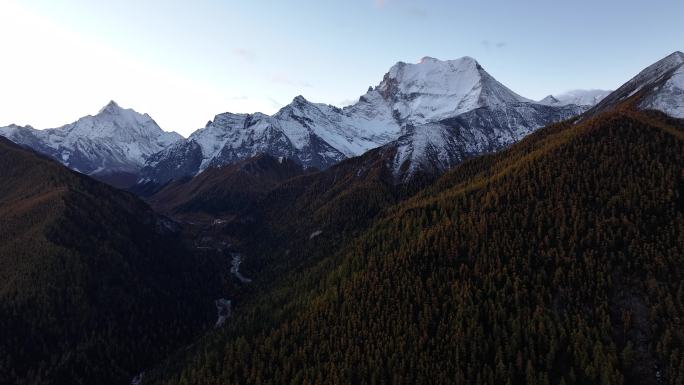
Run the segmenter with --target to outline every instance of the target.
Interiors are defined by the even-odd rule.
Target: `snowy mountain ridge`
[[[656,86],[655,92],[643,98],[639,106],[645,109],[655,109],[677,118],[684,118],[684,53],[678,51],[664,59],[660,65],[653,69],[654,82],[658,82],[662,77],[666,77],[663,84]],[[661,72],[663,73],[660,78],[656,78]]]
[[[613,107],[634,97],[638,98],[636,106],[641,109],[654,109],[676,118],[684,118],[684,53],[677,51],[647,67],[608,96],[590,110],[589,114],[595,114]]]
[[[83,117],[72,123],[56,128],[38,130],[29,126],[23,127],[12,125],[0,128],[0,134],[17,143],[25,145],[54,158],[74,170],[91,175],[104,173],[123,172],[137,173],[149,157],[183,138],[177,133],[163,131],[149,115],[138,113],[131,109],[125,109],[111,101],[96,114]]]
[[[425,133],[420,132],[422,126],[448,120],[480,110],[491,111],[486,117],[481,113],[473,115],[473,124],[489,124],[496,120],[494,131],[478,125],[479,134],[460,132],[472,129],[464,119],[459,126],[443,132],[453,137],[434,144],[438,137],[432,136],[426,151],[450,142],[467,137],[475,141],[483,141],[480,146],[469,142],[468,148],[496,149],[543,125],[581,113],[587,108],[575,106],[545,106],[520,96],[497,81],[483,69],[477,61],[469,57],[444,61],[426,56],[415,64],[399,62],[392,66],[377,86],[370,88],[355,104],[342,108],[308,101],[300,95],[272,116],[259,113],[251,114],[220,113],[203,128],[196,131],[187,139],[149,158],[141,174],[141,183],[164,183],[169,180],[194,175],[209,167],[231,163],[261,153],[294,159],[306,167],[326,168],[344,159],[362,154],[371,149],[392,143],[401,137],[410,138],[425,138],[432,126],[425,126]],[[418,159],[421,145],[401,153],[412,153],[411,157],[396,160],[398,164]],[[455,161],[476,152],[463,149],[457,156],[441,155],[444,159],[453,157]]]
[[[112,101],[98,112],[61,127],[43,130],[13,125],[0,128],[0,135],[54,158],[73,169],[93,176],[122,173],[142,184],[163,184],[171,180],[196,175],[208,168],[233,163],[263,153],[278,158],[289,158],[308,168],[327,168],[347,158],[360,155],[374,148],[383,147],[393,152],[392,171],[400,181],[418,172],[432,172],[449,168],[469,157],[503,148],[542,126],[579,115],[590,109],[590,114],[609,108],[638,94],[638,108],[657,109],[674,117],[684,117],[684,53],[675,52],[645,69],[614,92],[599,90],[575,90],[556,95],[550,95],[538,102],[522,97],[499,82],[471,57],[443,61],[426,56],[417,63],[398,62],[389,69],[377,86],[369,88],[354,104],[342,108],[320,103],[313,103],[300,96],[272,115],[221,113],[186,139],[175,133],[163,132],[149,115],[122,108]]]
[[[585,90],[576,89],[578,90],[573,90],[563,93],[555,95],[549,95],[538,102],[541,104],[550,105],[567,105],[571,104],[583,106],[594,106],[599,102],[613,91],[595,89]]]
[[[398,112],[400,119],[409,124],[420,124],[452,117],[485,106],[493,107],[522,102],[533,102],[518,95],[495,80],[472,57],[464,57],[459,59],[443,61],[430,57],[425,57],[416,64],[400,62],[393,66],[376,89],[390,105],[391,109]]]

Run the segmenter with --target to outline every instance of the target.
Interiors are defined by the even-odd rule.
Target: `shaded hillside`
[[[221,292],[215,266],[204,258],[193,256],[181,241],[175,223],[157,215],[131,194],[122,192],[78,174],[5,140],[0,139],[0,219],[0,384],[123,384],[195,335],[216,316],[213,301]]]
[[[234,214],[235,212],[253,209],[254,203],[262,199],[267,193],[281,182],[305,173],[300,165],[288,159],[278,158],[263,154],[239,162],[221,167],[210,168],[195,177],[171,182],[148,200],[158,210],[179,216],[198,215],[220,216]]]
[[[349,159],[323,171],[303,175],[288,179],[278,184],[258,200],[238,212],[236,216],[228,219],[217,231],[231,237],[236,248],[246,255],[244,268],[248,271],[261,276],[261,282],[272,287],[272,281],[298,267],[315,262],[337,250],[369,227],[375,218],[387,208],[411,196],[436,177],[431,174],[416,174],[410,184],[397,185],[390,166],[394,151],[390,148],[381,148],[370,151],[362,156]]]
[[[626,110],[605,114],[577,125],[560,124],[541,130],[505,152],[472,160],[459,166],[413,198],[385,211],[369,230],[304,270],[294,271],[279,286],[244,310],[223,333],[206,336],[197,347],[146,377],[149,383],[186,384],[239,383],[243,384],[324,383],[381,384],[461,383],[482,384],[637,384],[680,383],[684,378],[684,361],[680,351],[684,337],[679,324],[684,307],[684,171],[684,123],[655,113],[639,113]]]

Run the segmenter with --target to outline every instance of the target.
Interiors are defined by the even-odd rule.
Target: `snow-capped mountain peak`
[[[684,53],[677,51],[661,61],[662,66],[658,68],[658,72],[662,71],[661,79],[656,81],[657,85],[651,93],[643,97],[639,105],[643,109],[655,109],[677,118],[684,118]]]
[[[10,128],[0,129],[0,134],[16,142],[27,146],[53,157],[72,169],[88,174],[97,174],[118,172],[137,173],[149,157],[183,138],[177,133],[163,131],[149,115],[139,113],[131,109],[121,108],[115,101],[111,101],[95,115],[87,115],[72,123],[56,128],[37,130],[27,127],[10,126]]]
[[[538,102],[541,104],[550,105],[566,105],[593,106],[600,102],[600,101],[613,91],[595,89],[585,90],[576,89],[578,90],[573,90],[557,95],[549,95]]]
[[[458,59],[444,61],[430,57],[425,57],[415,64],[399,62],[393,66],[376,89],[391,106],[401,120],[406,120],[413,124],[420,124],[455,116],[481,107],[525,102],[529,101],[504,86],[487,73],[475,59],[466,56]]]
[[[108,103],[103,107],[99,110],[98,114],[107,113],[116,113],[120,110],[122,109],[114,100],[110,100],[110,102]]]
[[[539,102],[540,104],[551,105],[559,104],[560,102],[557,98],[552,95],[547,95],[547,96],[540,100]]]
[[[684,64],[684,53],[680,51],[676,51],[657,62],[656,64],[660,63],[663,67],[668,67],[668,66],[672,67],[677,66]]]
[[[399,149],[398,154],[405,154],[395,162],[410,174],[418,167],[405,167],[406,161],[424,166],[430,164],[446,167],[476,153],[495,150],[548,123],[567,118],[585,110],[582,106],[544,106],[518,95],[493,78],[475,59],[468,57],[445,61],[426,56],[417,63],[399,62],[392,66],[377,86],[369,88],[356,103],[342,108],[320,103],[313,103],[299,95],[272,116],[261,114],[219,114],[204,128],[198,130],[187,139],[150,158],[143,170],[141,182],[163,183],[171,179],[199,173],[209,167],[232,163],[261,153],[294,159],[306,167],[326,168],[346,158],[360,155],[371,149],[392,143],[408,147]],[[422,161],[428,151],[431,162]]]
[[[301,95],[297,95],[297,96],[293,98],[292,104],[305,104],[310,102],[305,98],[305,97]]]
[[[602,111],[610,109],[622,102],[637,98],[636,106],[641,109],[651,109],[658,110],[675,118],[684,118],[684,53],[676,51],[644,69],[608,96],[591,110],[589,114],[595,114]]]
[[[116,143],[129,145],[127,151],[128,158],[136,163],[142,163],[146,157],[181,139],[180,135],[174,132],[164,132],[149,115],[139,113],[131,109],[123,109],[112,100],[94,116],[89,115],[79,119],[75,122],[56,129],[43,130],[51,144],[60,145],[71,147],[79,140],[99,138],[109,140]]]
[[[400,62],[391,67],[385,78],[378,88],[382,91],[386,92],[395,91],[403,94],[424,93],[446,95],[465,95],[479,83],[481,77],[479,64],[473,58],[465,57],[455,60],[443,61],[429,57],[425,57],[415,64]]]
[[[669,75],[673,71],[675,71],[684,64],[684,52],[676,51],[646,68],[625,84],[624,86],[631,85],[635,85],[642,86],[659,80]]]
[[[436,58],[429,56],[423,56],[418,62],[418,64],[421,64],[427,62],[439,62],[440,60]],[[475,60],[471,58],[466,56],[462,58],[465,59],[470,59]]]

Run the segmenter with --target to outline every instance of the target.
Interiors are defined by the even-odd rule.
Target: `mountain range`
[[[273,116],[222,114],[187,139],[163,132],[150,118],[111,103],[98,113],[61,128],[43,131],[13,126],[0,130],[15,141],[0,139],[0,383],[15,384],[349,384],[561,384],[658,385],[684,382],[683,330],[684,302],[684,93],[682,85],[684,54],[676,52],[651,65],[594,105],[524,99],[496,81],[470,57],[447,62],[426,58],[416,64],[399,63],[355,104],[343,109],[308,102],[300,96]],[[140,195],[112,187],[94,178],[121,172],[142,180]],[[593,90],[574,100],[599,100]],[[133,130],[141,142],[126,134]]]
[[[188,138],[153,156],[141,171],[141,181],[159,184],[184,176],[197,174],[208,167],[224,165],[262,153],[294,159],[306,168],[324,169],[344,159],[362,154],[370,149],[382,146],[396,147],[393,170],[398,179],[410,178],[416,170],[428,168],[432,171],[442,170],[473,154],[496,150],[521,138],[533,130],[546,124],[572,117],[584,111],[586,107],[573,105],[555,106],[541,105],[516,94],[494,79],[473,59],[468,57],[447,61],[426,57],[416,64],[399,62],[392,67],[377,86],[369,89],[355,104],[341,109],[330,105],[312,103],[300,96],[272,116],[261,114],[246,115],[226,114],[217,115],[206,127],[195,132]]]
[[[394,152],[392,166],[396,181],[406,180],[418,172],[440,172],[472,156],[498,150],[520,139],[539,127],[576,116],[604,100],[611,91],[595,90],[576,90],[549,96],[537,102],[521,97],[494,79],[473,59],[468,57],[446,61],[425,57],[415,64],[400,62],[392,66],[378,85],[370,88],[355,104],[343,108],[310,102],[300,95],[274,115],[222,113],[186,139],[177,134],[163,131],[149,115],[122,108],[112,101],[97,114],[58,128],[41,130],[13,125],[0,128],[0,135],[54,158],[72,169],[121,187],[138,184],[137,191],[146,191],[145,185],[160,186],[170,181],[196,175],[206,169],[247,159],[259,153],[292,159],[306,168],[326,169],[344,159],[362,154],[371,149],[383,146]],[[644,101],[641,107],[659,109],[676,116],[683,114],[677,98],[682,89],[681,53],[675,53],[655,65],[674,71],[659,97]],[[621,99],[637,89],[627,84],[618,91]],[[648,68],[653,75],[643,74],[639,76],[663,76],[656,68]],[[632,84],[641,84],[639,77]]]
[[[145,374],[149,384],[294,383],[380,383],[413,384],[450,383],[499,384],[674,384],[684,377],[684,360],[680,354],[682,305],[684,189],[684,121],[646,103],[670,95],[672,79],[677,77],[679,52],[636,75],[624,97],[622,87],[605,99],[619,101],[537,130],[506,149],[467,160],[431,179],[421,179],[398,185],[393,183],[392,148],[380,147],[317,172],[294,176],[269,188],[242,210],[226,205],[239,183],[217,184],[226,189],[217,194],[185,195],[188,199],[159,208],[175,215],[201,214],[222,221],[213,231],[230,236],[245,257],[243,268],[263,290],[242,299],[241,308],[225,329],[212,331],[178,357],[172,357]],[[184,181],[184,191],[192,192],[209,182],[200,176]],[[279,163],[272,158],[268,163],[278,169]]]
[[[146,383],[155,384],[353,383],[432,384],[436,383],[527,384],[676,384],[683,374],[678,347],[684,337],[679,326],[684,255],[680,233],[683,218],[681,165],[684,161],[684,126],[681,121],[640,111],[611,111],[578,124],[562,123],[544,128],[502,152],[473,159],[453,168],[425,188],[397,199],[395,190],[364,184],[340,191],[342,195],[318,201],[326,193],[317,186],[335,170],[359,159],[341,162],[305,183],[299,176],[271,192],[262,204],[281,207],[270,215],[247,222],[250,211],[222,225],[225,232],[239,238],[248,273],[268,288],[243,302],[227,328],[209,332],[201,341],[145,373]],[[304,193],[285,194],[300,186]]]
[[[0,135],[55,159],[73,170],[112,182],[116,185],[129,185],[131,180],[135,181],[139,171],[150,156],[183,139],[180,134],[163,131],[149,115],[137,113],[131,109],[123,109],[112,100],[94,116],[88,115],[62,127],[42,130],[14,125],[0,128]]]
[[[583,106],[592,106],[596,104],[613,91],[599,90],[596,89],[592,90],[574,90],[556,95],[549,95],[538,102],[542,104],[557,105],[562,105],[573,104]]]
[[[43,130],[14,126],[0,128],[0,135],[50,156],[77,171],[94,176],[120,187],[129,187],[134,181],[141,185],[162,185],[171,180],[196,175],[208,168],[233,163],[261,153],[292,159],[306,168],[324,169],[342,160],[381,146],[393,147],[396,155],[392,161],[395,177],[399,181],[409,178],[418,171],[434,172],[444,170],[473,155],[494,151],[520,139],[535,129],[556,121],[567,119],[585,111],[604,94],[576,92],[575,98],[564,98],[562,103],[536,102],[520,96],[497,81],[470,57],[446,61],[426,57],[416,64],[400,62],[392,66],[378,85],[370,88],[355,104],[342,108],[310,102],[300,95],[274,115],[223,113],[185,139],[176,134],[163,132],[148,115],[121,108],[112,101],[96,115],[83,117],[76,122],[59,128]]]

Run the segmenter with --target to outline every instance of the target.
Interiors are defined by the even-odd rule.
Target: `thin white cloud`
[[[268,99],[271,104],[271,108],[272,107],[276,109],[279,109],[283,107],[284,105],[285,104],[281,103],[273,98],[271,98],[269,97]]]
[[[279,73],[275,74],[273,74],[270,79],[271,83],[280,84],[292,85],[293,83],[291,79],[286,75]]]
[[[274,84],[278,84],[285,85],[298,88],[304,87],[309,88],[313,87],[313,85],[306,81],[301,81],[295,80],[291,78],[287,75],[282,73],[275,73],[270,78],[270,82]]]
[[[499,49],[507,47],[507,43],[503,41],[494,42],[487,40],[483,40],[482,39],[481,44],[485,49],[495,48]]]
[[[252,62],[256,60],[256,54],[252,51],[248,49],[244,48],[237,48],[232,51],[234,55],[242,59],[247,61]]]
[[[344,107],[352,105],[358,102],[359,99],[357,98],[355,99],[346,99],[339,101],[336,105],[340,107]]]

